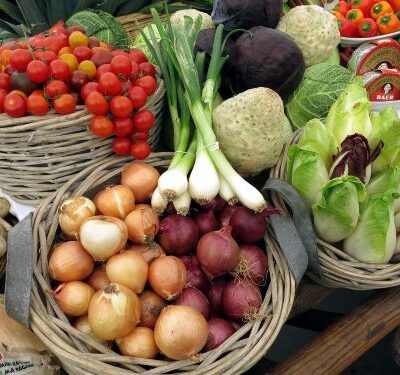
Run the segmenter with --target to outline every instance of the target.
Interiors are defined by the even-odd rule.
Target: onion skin
[[[120,219],[124,219],[135,207],[135,197],[133,193],[128,186],[121,185],[114,185],[116,186],[109,187],[101,191],[95,196],[94,201],[97,207],[101,214],[107,216],[111,216]]]
[[[132,332],[123,338],[117,340],[117,344],[120,350],[123,355],[135,357],[139,358],[152,359],[158,355],[159,351],[156,344],[154,337],[154,333],[152,329],[145,327],[136,327]]]
[[[190,306],[196,309],[207,319],[208,319],[210,312],[210,305],[208,300],[206,296],[199,290],[195,288],[189,287],[183,290],[174,303],[175,305]]]
[[[247,277],[257,285],[262,285],[265,283],[268,273],[268,260],[264,250],[258,247],[253,245],[240,245],[241,256],[244,260],[249,268],[243,276]]]
[[[202,211],[198,213],[193,217],[193,218],[196,223],[197,227],[198,225],[199,233],[200,237],[207,233],[218,230],[219,228],[219,224],[217,219],[212,211]]]
[[[104,340],[102,340],[94,334],[89,322],[88,315],[83,315],[76,319],[73,325],[74,328],[83,333],[89,336],[93,339],[104,345],[108,346],[108,342]],[[94,353],[97,350],[93,350]]]
[[[218,195],[210,202],[205,205],[201,205],[198,207],[202,210],[206,210],[206,211],[210,210],[213,211],[214,214],[218,214],[220,212],[225,208],[227,204],[225,200],[223,199]]]
[[[107,340],[114,340],[128,335],[135,327],[138,323],[140,318],[140,303],[139,298],[131,289],[119,284],[113,283],[108,285],[101,290],[97,291],[93,297],[88,310],[88,318],[93,331],[100,339]]]
[[[149,273],[149,282],[153,290],[160,296],[168,301],[174,300],[182,291],[186,285],[187,279],[187,272],[183,263],[179,258],[172,256],[165,256],[156,259],[150,264]]]
[[[205,293],[207,293],[211,285],[207,277],[204,272],[203,272],[196,256],[186,255],[180,258],[185,265],[187,272],[187,284],[189,287],[193,287]]]
[[[222,297],[222,293],[226,286],[228,282],[224,277],[220,277],[220,278],[215,279],[212,281],[212,285],[209,291],[207,296],[211,306],[211,310],[213,314],[219,315],[223,315]]]
[[[235,240],[239,243],[244,244],[250,244],[255,243],[264,238],[266,226],[265,220],[267,215],[267,209],[259,213],[255,213],[251,210],[244,206],[239,206],[234,212],[229,220],[229,224],[232,228],[232,235]]]
[[[195,249],[199,239],[199,233],[197,225],[191,218],[178,215],[172,215],[163,219],[160,224],[160,229],[158,239],[158,241],[167,255],[185,255],[194,250]]]
[[[156,344],[162,353],[168,357],[175,360],[191,359],[196,360],[198,354],[205,345],[208,338],[208,327],[207,322],[201,313],[192,307],[186,306],[167,306],[161,313],[156,323],[154,332]]]
[[[222,227],[226,226],[230,226],[230,221],[232,216],[236,210],[239,206],[234,205],[232,206],[225,206],[219,215],[219,220],[221,228]]]
[[[157,187],[158,180],[160,175],[157,169],[150,165],[143,162],[133,162],[125,167],[122,172],[121,184],[127,186],[134,194],[136,201],[140,203],[148,201],[151,197],[154,191]]]
[[[159,230],[159,219],[157,213],[151,207],[146,205],[147,206],[137,206],[134,210],[129,213],[125,219],[125,222],[128,229],[128,239],[137,244],[143,244],[152,242],[157,234]]]
[[[164,251],[159,244],[155,242],[151,242],[151,243],[139,245],[135,244],[131,246],[126,250],[129,251],[133,251],[142,254],[142,255],[146,261],[149,265],[152,261],[161,256],[165,255]]]
[[[55,280],[62,282],[79,281],[84,279],[90,275],[94,268],[94,263],[93,258],[89,255],[78,241],[68,241],[57,246],[50,257],[48,265],[50,277]]]
[[[212,350],[218,347],[231,336],[235,333],[235,329],[229,321],[216,317],[214,317],[208,320],[208,326],[209,334],[208,338],[207,343],[203,350],[205,352]]]
[[[86,281],[89,285],[93,287],[95,291],[97,291],[103,288],[108,284],[111,283],[111,282],[107,276],[106,271],[106,265],[104,264],[100,264],[87,279]]]
[[[166,301],[153,291],[149,290],[145,290],[139,297],[140,301],[141,313],[139,326],[150,328],[154,328],[154,327],[159,315],[164,307],[167,305]]]

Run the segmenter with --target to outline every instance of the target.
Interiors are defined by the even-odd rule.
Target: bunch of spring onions
[[[174,140],[175,154],[167,171],[160,176],[157,188],[152,197],[152,206],[160,213],[166,209],[168,202],[172,201],[177,212],[184,215],[189,211],[191,199],[203,205],[208,203],[218,195],[231,204],[240,203],[257,212],[262,210],[267,206],[260,192],[237,173],[226,159],[219,147],[212,125],[212,116],[213,104],[218,94],[221,70],[227,59],[223,54],[224,47],[223,34],[223,24],[217,27],[210,63],[206,75],[204,67],[205,54],[201,53],[194,54],[194,49],[201,25],[201,16],[195,21],[186,16],[183,25],[173,25],[169,22],[162,23],[156,10],[152,9],[152,16],[161,38],[159,44],[152,29],[150,27],[150,40],[142,31],[142,35],[162,72],[167,91],[167,98],[174,131]]]

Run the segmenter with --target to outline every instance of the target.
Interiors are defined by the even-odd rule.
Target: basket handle
[[[8,232],[6,273],[5,288],[5,308],[8,315],[25,326],[29,328],[31,295],[33,268],[33,259],[32,214],[29,214]]]
[[[295,276],[300,274],[304,267],[304,262],[311,272],[319,278],[321,274],[316,239],[311,216],[308,208],[296,190],[284,180],[273,178],[269,178],[261,190],[265,198],[269,191],[273,191],[279,193],[292,210],[293,221],[289,216],[271,215],[270,217],[273,228],[278,239],[283,238],[280,244],[292,271]],[[297,237],[300,241],[294,241]],[[291,237],[290,243],[284,243],[289,241]],[[307,271],[304,269],[303,274]],[[306,263],[303,259],[306,258]]]

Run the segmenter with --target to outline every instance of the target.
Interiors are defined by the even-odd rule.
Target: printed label
[[[31,360],[31,357],[22,357],[18,359],[4,359],[0,360],[0,375],[16,374],[20,375],[27,374],[37,374],[39,369]]]

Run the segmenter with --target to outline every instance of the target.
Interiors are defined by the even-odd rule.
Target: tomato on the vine
[[[78,60],[78,62],[81,62],[85,60],[90,60],[93,54],[92,49],[87,46],[76,46],[78,47],[74,48],[73,53],[76,57]]]
[[[136,80],[134,85],[140,87],[141,87],[146,91],[147,95],[151,95],[156,91],[157,87],[157,83],[155,79],[151,76],[146,76],[139,78]]]
[[[135,130],[140,131],[144,131],[148,130],[155,125],[155,117],[151,111],[147,110],[142,110],[135,114],[132,120],[134,125]]]
[[[45,87],[46,96],[51,99],[52,99],[60,95],[65,94],[69,92],[69,89],[65,82],[64,82],[60,80],[54,80],[49,82],[48,82]]]
[[[131,152],[132,142],[129,138],[125,137],[116,137],[113,141],[113,151],[118,155],[127,155]]]
[[[59,60],[55,60],[50,63],[50,71],[53,78],[58,80],[67,81],[68,81],[71,75],[71,72],[69,66],[65,61]]]
[[[145,104],[147,100],[147,94],[144,89],[138,86],[134,86],[129,89],[129,97],[131,100],[133,105],[133,109],[138,109],[142,108]]]
[[[127,56],[123,55],[117,55],[112,59],[111,64],[111,71],[118,76],[118,77],[128,79],[132,71],[132,66],[131,62]]]
[[[4,111],[4,100],[7,95],[8,94],[6,90],[2,89],[0,89],[0,113],[3,113]]]
[[[10,91],[11,87],[11,79],[10,75],[9,75],[5,73],[0,73],[0,89],[4,90],[8,92]]]
[[[99,92],[96,91],[89,93],[85,100],[85,103],[87,110],[91,113],[95,115],[104,115],[108,112],[109,107],[108,103],[104,95]]]
[[[143,52],[138,49],[133,48],[133,49],[130,50],[129,55],[129,59],[132,61],[137,63],[138,64],[148,61],[146,56]]]
[[[146,158],[150,155],[151,151],[151,147],[150,146],[147,142],[143,141],[140,141],[132,145],[131,149],[131,153],[133,157],[139,160],[142,160]]]
[[[35,52],[35,59],[42,61],[47,64],[49,64],[53,61],[57,59],[57,55],[52,51],[48,50],[40,50]]]
[[[12,92],[5,96],[4,103],[3,102],[4,108],[4,112],[11,117],[21,117],[25,115],[27,110],[27,102],[25,98],[17,93]]]
[[[99,90],[105,95],[115,96],[120,94],[122,87],[122,83],[115,74],[111,72],[107,72],[100,76],[99,81]]]
[[[126,136],[132,133],[133,129],[133,124],[132,119],[128,117],[124,118],[118,118],[118,117],[113,119],[114,125],[114,131],[116,135],[122,137],[122,136]]]
[[[48,67],[43,61],[37,60],[33,60],[28,64],[27,69],[26,71],[27,75],[32,82],[38,83],[42,83],[48,80],[48,79],[50,75],[50,71]]]
[[[92,133],[100,137],[107,137],[112,135],[114,131],[114,125],[113,123],[108,117],[104,116],[94,116],[90,122],[89,126]]]
[[[143,75],[148,75],[153,76],[156,74],[156,70],[154,66],[150,63],[148,62],[144,62],[139,65],[140,71]]]
[[[133,108],[131,100],[129,98],[119,95],[114,97],[113,97],[110,102],[110,109],[112,113],[115,117],[128,117],[132,114]]]
[[[85,101],[88,95],[93,92],[98,92],[98,88],[99,84],[96,82],[87,82],[82,88],[80,92],[81,98]]]
[[[96,78],[98,82],[99,80],[99,79],[103,74],[111,71],[111,64],[104,64],[100,66],[97,69],[96,74]]]
[[[21,72],[25,71],[28,65],[33,59],[33,58],[29,50],[25,49],[17,49],[13,51],[12,51],[9,62],[11,66],[15,68],[16,70]]]
[[[49,104],[48,102],[43,95],[44,94],[40,95],[37,93],[33,93],[28,97],[27,102],[27,106],[28,112],[29,112],[33,115],[38,116],[42,116],[46,114],[48,112],[49,108]]]
[[[53,105],[56,112],[62,115],[66,115],[71,113],[75,111],[76,107],[76,101],[74,97],[70,94],[62,94],[61,96],[57,97],[54,101]]]

